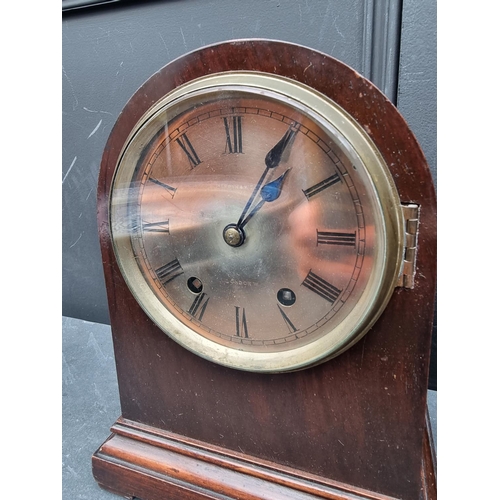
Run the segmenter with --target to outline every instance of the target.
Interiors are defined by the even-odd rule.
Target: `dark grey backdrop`
[[[162,1],[116,2],[107,6],[99,6],[63,11],[62,30],[62,110],[62,207],[62,266],[62,315],[109,325],[109,321],[96,222],[96,189],[100,160],[106,140],[119,113],[129,98],[146,79],[174,58],[205,45],[229,39],[254,37],[280,39],[308,46],[340,59],[374,82],[398,107],[419,140],[436,180],[436,0],[166,0]],[[430,388],[436,388],[435,363],[433,359]]]

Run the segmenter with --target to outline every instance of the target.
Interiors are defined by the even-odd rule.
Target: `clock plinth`
[[[93,456],[94,475],[100,486],[120,494],[145,500],[221,498],[268,499],[385,499],[420,500],[436,498],[435,474],[426,422],[426,400],[436,278],[436,202],[431,176],[422,152],[401,116],[380,92],[351,69],[323,54],[285,43],[254,40],[212,46],[180,58],[155,75],[135,94],[118,120],[105,149],[98,186],[99,229],[114,346],[122,414],[112,429],[112,435]],[[419,231],[411,236],[412,250],[417,252],[416,268],[412,269],[412,288],[396,287],[383,313],[365,336],[338,357],[304,370],[281,373],[257,373],[221,366],[191,352],[167,336],[142,309],[123,276],[113,248],[109,218],[110,191],[122,149],[138,120],[163,96],[180,85],[208,74],[229,71],[261,71],[300,81],[335,100],[369,135],[391,172],[400,200],[419,207]],[[311,181],[303,187],[304,202],[308,207],[309,199],[340,183],[338,173]],[[283,328],[295,326],[286,307],[294,293],[285,283],[278,286],[287,292],[274,310]],[[326,229],[320,243],[329,248],[328,238],[338,245],[339,231],[348,248],[359,241],[356,233]],[[155,272],[166,281],[175,280],[181,264],[171,255]],[[167,237],[174,224],[165,218],[143,222],[147,230]],[[180,198],[181,190],[164,182],[162,199]],[[334,303],[341,291],[329,282],[321,293]],[[208,283],[196,273],[185,276],[194,291]],[[235,310],[240,335],[247,330],[245,308]],[[223,241],[222,226],[218,234],[225,250],[240,251],[250,245],[250,235],[240,248]],[[187,142],[178,153],[189,151],[193,169],[204,168]],[[201,312],[195,299],[190,310],[201,323]],[[302,284],[311,285],[313,294],[319,295],[319,285],[310,283],[308,273]],[[265,207],[247,225],[256,224]],[[265,193],[272,204],[278,195]],[[235,138],[241,123],[234,121]]]
[[[112,492],[131,499],[165,500],[169,498],[201,499],[214,498],[276,500],[309,500],[316,498],[335,500],[392,500],[393,497],[316,476],[229,450],[213,446],[123,419],[119,419],[112,428],[113,434],[100,448],[93,457],[93,473],[100,486]],[[436,487],[430,445],[426,439],[422,453],[422,469],[421,500],[432,500],[436,499]]]

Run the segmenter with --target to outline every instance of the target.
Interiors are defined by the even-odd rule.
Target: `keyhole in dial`
[[[287,288],[283,288],[279,290],[277,294],[277,298],[280,303],[281,304],[285,306],[290,306],[294,304],[296,300],[296,296],[294,292],[290,289]]]
[[[201,280],[196,277],[192,277],[188,279],[187,284],[187,285],[189,289],[192,293],[197,294],[201,293],[203,289],[203,284]]]

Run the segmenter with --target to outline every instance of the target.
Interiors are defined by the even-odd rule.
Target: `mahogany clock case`
[[[124,495],[160,499],[171,493],[173,498],[255,498],[272,498],[272,487],[285,498],[345,498],[431,498],[435,496],[435,476],[429,450],[426,423],[426,401],[436,280],[436,201],[431,175],[421,150],[403,118],[389,100],[367,80],[342,63],[326,55],[301,46],[270,40],[239,40],[206,47],[175,60],[153,75],[133,96],[118,119],[105,148],[98,185],[98,223],[113,338],[122,413],[110,437],[93,457],[94,476],[101,486]],[[205,75],[238,70],[263,72],[288,77],[311,87],[334,100],[360,124],[376,144],[391,172],[402,202],[419,205],[420,218],[414,288],[396,288],[384,313],[365,337],[339,357],[307,370],[284,374],[258,374],[222,367],[190,353],[161,332],[141,309],[124,282],[115,258],[110,238],[108,204],[109,191],[120,152],[136,122],[159,98],[184,83]],[[229,484],[236,473],[262,491],[262,495],[240,492]],[[195,475],[189,468],[193,463],[199,466]]]

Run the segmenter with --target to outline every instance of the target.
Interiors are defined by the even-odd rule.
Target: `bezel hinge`
[[[409,288],[410,289],[414,288],[414,279],[416,271],[417,242],[420,217],[420,206],[412,203],[402,203],[401,206],[403,214],[405,235],[403,263],[400,275],[396,284],[397,287]]]

